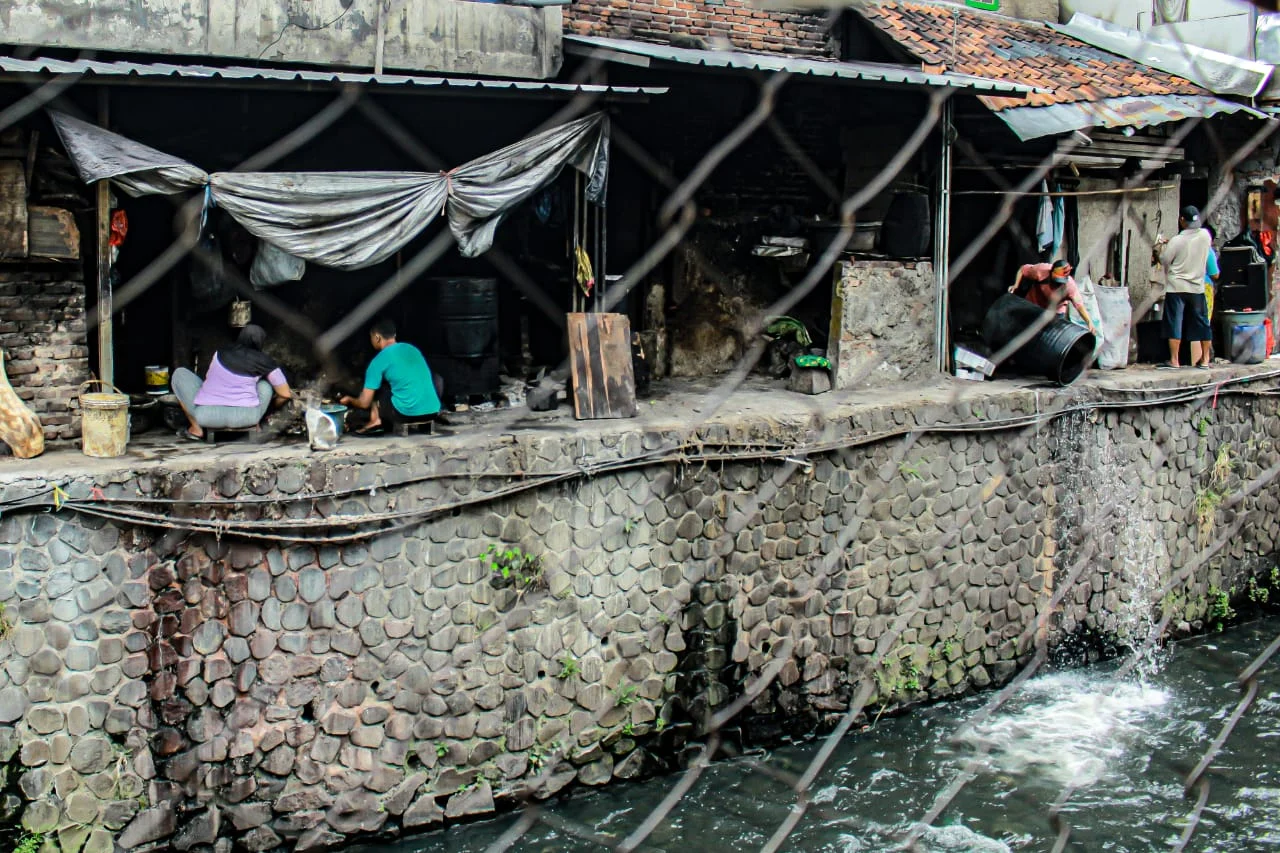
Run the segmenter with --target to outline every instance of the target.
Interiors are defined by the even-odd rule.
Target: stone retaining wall
[[[738,725],[766,735],[778,727],[830,723],[845,711],[858,684],[874,684],[871,708],[964,693],[1008,680],[1043,634],[1054,646],[1084,630],[1121,636],[1149,612],[1173,571],[1191,571],[1163,600],[1189,623],[1206,617],[1213,595],[1267,562],[1277,546],[1279,494],[1270,484],[1241,496],[1241,485],[1276,463],[1280,423],[1274,398],[1221,396],[1213,410],[1193,405],[1079,411],[1024,430],[942,432],[857,446],[855,438],[939,421],[980,426],[1039,410],[1041,399],[1028,392],[945,407],[873,408],[848,421],[708,426],[695,435],[658,431],[579,437],[506,436],[479,453],[420,443],[386,452],[210,470],[165,469],[98,479],[106,495],[143,501],[157,496],[200,504],[138,504],[135,509],[226,521],[222,535],[106,520],[74,510],[5,513],[0,522],[0,594],[5,629],[0,645],[0,753],[9,771],[0,807],[69,853],[162,847],[196,851],[314,849],[368,834],[410,832],[551,794],[572,784],[597,785],[664,767],[705,728],[706,714],[742,694],[781,653],[787,660]],[[531,590],[495,586],[482,556],[491,543],[515,544],[543,560],[542,582]],[[356,515],[373,512],[402,528],[358,541],[281,544],[244,538],[293,521],[326,522],[293,531],[295,536],[342,537]],[[835,436],[850,447],[806,455],[801,445]],[[1201,565],[1199,543],[1220,537],[1230,544]],[[72,499],[87,497],[94,483],[79,479],[66,488]],[[676,445],[687,462],[665,460]]]

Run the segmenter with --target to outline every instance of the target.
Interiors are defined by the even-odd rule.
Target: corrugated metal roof
[[[1091,102],[1064,103],[1041,106],[1013,107],[995,112],[1023,141],[1031,139],[1095,127],[1143,127],[1167,122],[1241,112],[1256,118],[1268,118],[1263,113],[1246,105],[1209,95],[1148,95],[1144,96],[1109,98]]]
[[[545,91],[572,94],[655,95],[667,93],[667,87],[576,84],[521,80],[453,78],[273,67],[225,67],[154,62],[146,63],[119,61],[36,59],[25,60],[9,56],[0,56],[0,74],[70,75],[113,78],[133,78],[217,81],[228,83],[262,81],[282,83],[351,84],[412,87],[430,89],[463,89],[518,92]]]
[[[957,88],[985,92],[997,92],[1007,95],[1024,95],[1035,91],[1033,87],[970,75],[949,73],[931,74],[911,66],[879,63],[811,59],[735,51],[694,49],[620,39],[565,34],[566,50],[581,54],[613,52],[663,61],[707,67],[779,72],[883,83]]]

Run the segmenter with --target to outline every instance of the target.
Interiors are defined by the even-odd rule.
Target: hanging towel
[[[1049,190],[1046,180],[1041,180],[1041,196],[1037,219],[1037,228],[1038,248],[1042,253],[1054,245],[1054,231],[1053,208],[1052,202],[1048,195]]]
[[[1052,257],[1057,258],[1063,243],[1065,224],[1065,207],[1064,198],[1059,195],[1052,199]],[[1061,187],[1055,184],[1054,191],[1060,191]]]

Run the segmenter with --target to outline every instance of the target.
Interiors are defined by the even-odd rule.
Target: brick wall
[[[571,6],[565,19],[566,31],[570,33],[672,43],[687,47],[712,47],[716,40],[728,40],[735,48],[803,56],[835,56],[834,44],[827,34],[826,13],[812,14],[758,9],[741,0],[708,0],[704,2],[687,2],[683,0],[577,0]]]
[[[85,292],[80,268],[67,267],[0,269],[0,349],[4,350],[6,374],[15,391],[38,414],[48,440],[77,438],[80,431],[78,414],[67,405],[76,395],[80,384],[89,377],[89,369],[85,314]]]

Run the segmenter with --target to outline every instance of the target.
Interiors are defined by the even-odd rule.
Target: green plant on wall
[[[543,569],[540,557],[527,552],[517,545],[505,545],[498,543],[492,543],[482,557],[488,569],[495,577],[514,584],[521,589],[527,589],[534,586],[542,579]]]
[[[615,707],[627,707],[636,703],[639,699],[638,692],[636,685],[624,683],[618,685],[614,692]]]
[[[905,697],[920,690],[922,686],[921,676],[922,672],[915,662],[914,656],[910,649],[904,649],[897,653],[889,655],[874,675],[877,685],[882,712],[889,703],[896,699]]]
[[[1201,548],[1205,547],[1210,541],[1215,522],[1217,510],[1223,499],[1223,495],[1211,488],[1206,488],[1196,493],[1195,508],[1196,518],[1199,535],[1199,544]]]
[[[1259,584],[1255,577],[1250,577],[1247,582],[1246,590],[1248,598],[1252,603],[1263,605],[1269,603],[1270,597],[1270,587],[1265,584]]]
[[[1218,450],[1210,474],[1212,483],[1219,488],[1225,487],[1234,468],[1234,462],[1229,445],[1223,443]]]
[[[44,842],[45,838],[42,833],[25,833],[19,840],[14,848],[14,853],[38,853]]]
[[[0,601],[0,640],[7,638],[11,633],[13,629],[13,625],[7,616],[6,611],[6,607],[4,603]]]
[[[554,676],[558,679],[565,680],[579,675],[581,670],[577,659],[570,654],[566,653],[556,660],[561,666],[561,671]]]
[[[1209,600],[1209,606],[1207,618],[1214,623],[1215,630],[1219,631],[1223,630],[1224,624],[1236,617],[1236,612],[1231,604],[1231,594],[1234,590],[1230,591],[1222,590],[1210,585],[1208,594]]]
[[[559,741],[554,741],[547,744],[536,743],[530,748],[528,761],[530,768],[537,771],[544,767],[547,761],[548,757],[555,753],[560,747]]]
[[[920,481],[924,479],[918,467],[910,464],[903,460],[898,466],[900,474],[906,479],[912,479]]]

